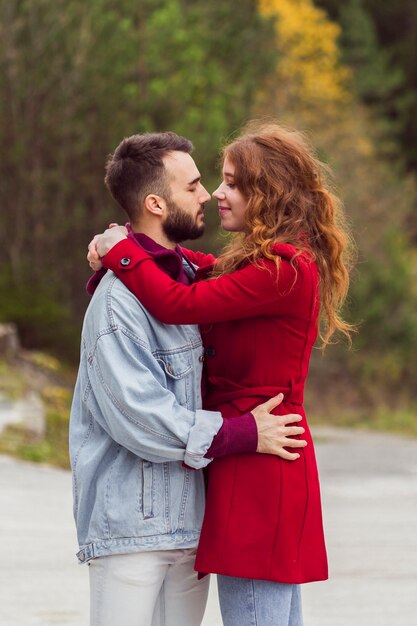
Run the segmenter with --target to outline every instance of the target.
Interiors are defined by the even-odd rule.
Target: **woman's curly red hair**
[[[232,272],[247,262],[256,262],[264,257],[279,262],[271,250],[274,243],[289,243],[300,251],[307,250],[312,254],[317,264],[320,278],[320,296],[323,345],[327,344],[337,330],[349,338],[353,327],[341,317],[341,308],[347,295],[349,284],[349,271],[353,247],[341,202],[332,192],[328,180],[329,169],[319,160],[304,134],[270,123],[261,125],[252,123],[243,134],[223,148],[223,158],[228,158],[235,167],[234,182],[248,201],[245,217],[246,226],[245,231],[234,235],[215,265],[213,277]]]

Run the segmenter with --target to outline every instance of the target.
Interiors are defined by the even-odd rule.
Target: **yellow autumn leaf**
[[[349,101],[350,96],[348,86],[349,70],[340,63],[338,41],[340,30],[339,26],[331,21],[324,11],[314,6],[312,0],[259,0],[260,13],[267,17],[275,17],[275,28],[277,36],[277,46],[280,52],[280,57],[274,79],[274,86],[270,83],[261,98],[273,97],[274,105],[283,110],[291,109],[293,104],[299,105],[301,101],[313,110],[323,106],[328,109]]]

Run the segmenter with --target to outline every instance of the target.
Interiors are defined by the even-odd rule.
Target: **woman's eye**
[[[228,188],[233,189],[237,186],[236,185],[231,183],[228,183],[227,186]]]

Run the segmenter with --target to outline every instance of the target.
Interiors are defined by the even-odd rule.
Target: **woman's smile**
[[[228,214],[231,213],[231,209],[228,207],[219,204],[218,206],[219,212],[220,217],[223,217]]]

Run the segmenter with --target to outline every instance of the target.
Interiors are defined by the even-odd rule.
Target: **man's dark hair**
[[[170,192],[169,183],[164,165],[163,158],[173,151],[180,151],[190,154],[193,149],[192,143],[187,139],[172,132],[164,132],[162,133],[150,133],[134,135],[123,139],[106,163],[105,183],[114,198],[126,212],[130,221],[134,223],[140,215],[146,196],[150,194],[156,194],[168,200],[170,199]]]

